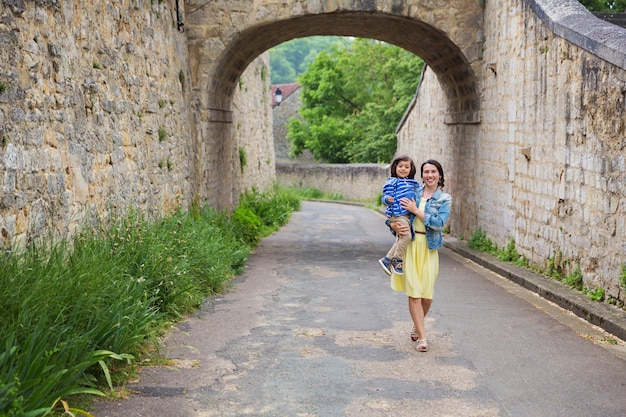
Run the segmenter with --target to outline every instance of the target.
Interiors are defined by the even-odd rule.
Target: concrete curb
[[[500,275],[535,293],[586,320],[592,324],[596,325],[622,340],[626,340],[626,311],[607,303],[591,301],[587,296],[559,282],[521,267],[501,261],[493,255],[468,248],[466,242],[449,237],[444,237],[444,246],[458,254]]]

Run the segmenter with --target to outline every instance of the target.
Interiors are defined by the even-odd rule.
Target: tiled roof
[[[275,93],[276,89],[280,88],[283,97],[283,101],[291,95],[295,91],[300,87],[298,83],[290,83],[286,84],[278,84],[272,85],[271,89],[272,103],[272,108],[278,104],[275,102]]]

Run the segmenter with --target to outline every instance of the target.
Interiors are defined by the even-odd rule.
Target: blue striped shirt
[[[411,199],[415,198],[416,192],[421,186],[418,181],[414,179],[393,177],[389,177],[383,186],[382,191],[382,201],[386,206],[385,212],[388,217],[405,215],[410,213],[401,207],[400,203],[400,199],[405,198]],[[388,202],[388,197],[393,197],[393,202]]]

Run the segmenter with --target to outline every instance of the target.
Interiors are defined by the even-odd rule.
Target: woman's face
[[[434,187],[438,186],[439,178],[440,180],[440,175],[438,170],[436,166],[431,164],[424,164],[422,171],[422,177],[424,184],[428,187]]]

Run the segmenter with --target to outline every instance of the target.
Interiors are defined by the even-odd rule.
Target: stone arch
[[[196,122],[193,128],[196,151],[195,186],[199,197],[219,209],[229,209],[238,202],[237,178],[240,174],[233,168],[234,143],[232,121],[232,100],[241,75],[254,59],[274,46],[291,39],[319,35],[350,36],[377,39],[403,48],[421,57],[437,76],[447,99],[445,122],[449,124],[479,123],[480,93],[477,74],[482,57],[483,41],[482,37],[483,11],[482,2],[469,2],[461,0],[341,0],[318,2],[295,0],[259,2],[242,1],[222,2],[192,0],[186,6],[186,28],[188,36]]]
[[[459,47],[441,30],[423,21],[381,13],[361,12],[343,12],[302,16],[260,24],[237,33],[224,50],[217,62],[212,75],[208,93],[209,107],[211,112],[210,120],[214,122],[227,122],[231,121],[230,110],[231,100],[240,76],[249,64],[261,53],[281,43],[295,38],[322,35],[348,36],[377,39],[403,48],[422,58],[438,77],[440,84],[448,99],[447,123],[475,123],[479,121],[480,102],[476,76],[470,62]]]

